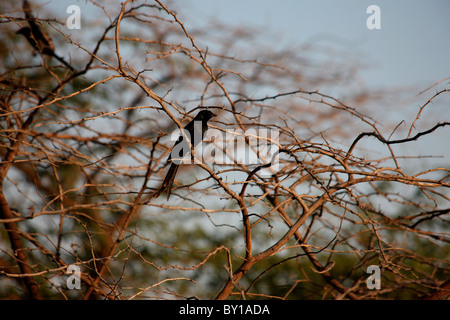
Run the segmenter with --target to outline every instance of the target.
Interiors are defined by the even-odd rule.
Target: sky
[[[320,39],[343,46],[347,46],[349,51],[359,51],[372,63],[373,67],[365,71],[366,82],[375,86],[396,85],[416,85],[423,89],[442,79],[450,77],[450,0],[444,0],[320,0],[283,0],[279,1],[259,0],[229,0],[225,1],[211,0],[164,0],[170,8],[173,2],[175,8],[179,8],[179,14],[188,28],[207,27],[210,22],[219,20],[234,26],[256,26],[268,31],[268,41],[282,47],[292,45],[296,46],[314,39]],[[72,4],[80,5],[82,17],[97,12],[86,0],[34,0],[35,3],[43,4],[61,17],[68,16],[65,9]],[[381,28],[377,30],[369,30],[365,24],[371,14],[366,12],[369,5],[376,5],[380,8]],[[116,0],[118,10],[121,0]],[[109,7],[108,11],[118,12]],[[107,1],[114,4],[114,0]]]
[[[232,0],[224,1],[190,0],[184,2],[190,4],[188,20],[194,23],[207,23],[214,18],[235,25],[257,25],[279,35],[269,40],[283,46],[300,44],[315,38],[321,38],[325,41],[336,41],[348,46],[348,50],[357,50],[363,52],[373,63],[374,67],[366,72],[366,82],[376,85],[410,85],[427,86],[450,76],[450,0],[410,0],[380,1],[348,0],[336,1],[328,0],[304,1],[284,0],[276,2],[267,0]],[[377,5],[380,9],[380,29],[371,30],[367,28],[366,21],[371,15],[366,12],[369,5]]]
[[[267,31],[267,42],[282,48],[297,47],[309,41],[322,41],[328,45],[334,45],[351,53],[355,52],[363,57],[369,66],[359,73],[368,88],[378,89],[389,88],[408,88],[410,98],[407,110],[397,104],[403,101],[393,99],[387,107],[390,114],[382,115],[396,119],[391,123],[414,119],[419,108],[439,89],[449,88],[450,66],[450,0],[339,0],[283,0],[279,1],[259,0],[229,0],[225,1],[203,0],[163,0],[170,8],[173,3],[187,29],[207,28],[210,22],[219,21],[234,27],[256,27],[263,32]],[[444,127],[431,137],[423,137],[416,145],[407,144],[398,148],[404,148],[403,153],[417,153],[416,148],[421,148],[421,154],[437,154],[446,159],[450,159],[450,148],[442,148],[449,143],[450,127]],[[84,8],[93,7],[89,2],[78,0],[34,0],[49,7],[60,17],[68,16],[65,9],[73,3],[81,7],[81,15],[93,15],[95,10]],[[448,94],[435,100],[423,117],[428,117],[437,121],[450,121],[450,98]],[[380,29],[369,30],[367,26],[367,21],[373,13],[367,13],[367,8],[372,5],[377,5],[380,10]],[[419,92],[444,79],[448,79],[424,93]],[[108,11],[118,12],[121,1],[117,0],[117,10],[108,6]],[[429,128],[420,126],[420,131]],[[204,44],[208,39],[200,39]]]
[[[187,21],[186,25],[194,27],[207,26],[210,21],[218,20],[234,26],[258,26],[263,30],[267,30],[268,41],[281,47],[297,46],[306,42],[319,39],[324,42],[360,54],[370,66],[359,73],[367,87],[376,89],[391,88],[408,88],[408,97],[407,101],[393,98],[384,109],[390,112],[380,116],[388,118],[394,124],[406,119],[411,124],[421,106],[439,89],[449,88],[450,76],[450,0],[374,0],[370,1],[360,0],[300,0],[296,1],[242,0],[215,1],[203,0],[188,0],[189,7],[182,9]],[[429,136],[424,136],[416,142],[393,146],[397,154],[408,155],[437,156],[418,160],[413,164],[422,167],[447,165],[450,158],[449,140],[450,136],[450,128],[447,126]],[[422,116],[421,120],[433,119],[432,123],[450,121],[450,99],[447,94],[439,97]],[[374,12],[367,13],[367,8],[372,5],[377,5],[380,10],[380,29],[368,30],[367,21]],[[418,94],[442,79],[448,79],[422,94]],[[416,129],[421,130],[428,129],[427,125],[423,124]],[[386,148],[378,143],[377,148]],[[406,106],[399,105],[405,102]]]

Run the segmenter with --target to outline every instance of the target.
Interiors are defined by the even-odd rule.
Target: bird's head
[[[210,119],[215,116],[217,116],[214,113],[208,110],[201,110],[196,116],[194,120],[208,121]]]

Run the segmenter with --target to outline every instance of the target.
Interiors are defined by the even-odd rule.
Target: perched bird
[[[38,23],[36,23],[35,19],[32,14],[31,9],[27,0],[23,0],[23,8],[29,27],[24,27],[17,31],[16,34],[22,34],[27,40],[35,50],[42,54],[44,54],[55,58],[62,63],[71,70],[74,71],[73,67],[55,53],[55,48],[49,36],[44,32],[42,30]]]
[[[203,140],[204,134],[208,128],[207,122],[216,115],[208,110],[202,110],[197,114],[195,118],[184,127],[184,133],[190,141],[186,140],[184,135],[182,133],[174,145],[168,159],[171,163],[170,167],[160,188],[153,196],[158,197],[162,192],[167,191],[167,200],[169,199],[172,185],[174,181],[177,171],[181,162],[182,158],[191,152],[191,147],[193,148]]]

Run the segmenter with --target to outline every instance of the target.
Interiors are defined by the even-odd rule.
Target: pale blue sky
[[[338,41],[342,44],[348,45],[348,49],[362,51],[375,67],[366,71],[365,81],[378,85],[409,85],[428,86],[437,81],[450,76],[450,1],[446,0],[394,0],[378,0],[374,1],[356,0],[335,1],[331,0],[300,1],[238,0],[219,1],[201,0],[184,1],[190,4],[188,19],[195,25],[217,19],[235,25],[256,25],[269,30],[271,35],[280,35],[267,40],[283,46],[298,45],[317,37],[325,41]],[[373,3],[381,8],[381,30],[369,30],[366,26],[366,21],[370,14],[366,13],[367,7]]]
[[[450,76],[450,0],[339,0],[283,0],[279,1],[259,0],[184,0],[180,1],[165,1],[169,6],[173,3],[188,29],[203,26],[207,27],[210,22],[219,20],[235,27],[258,26],[262,31],[267,30],[267,40],[281,47],[292,45],[297,46],[314,39],[347,47],[349,51],[361,52],[373,68],[366,70],[364,79],[367,83],[375,85],[394,85],[405,86],[414,85],[423,88]],[[95,12],[99,13],[99,9],[84,1],[76,0],[34,0],[51,9],[61,18],[69,15],[65,11],[68,5],[75,4],[82,8],[82,16]],[[369,16],[366,12],[367,7],[374,4],[381,8],[381,30],[367,30],[366,21]],[[108,11],[115,13],[119,10],[121,1],[117,0],[116,8],[111,7],[112,0],[107,3]]]
[[[405,120],[409,125],[413,121],[419,108],[439,89],[448,88],[450,79],[419,96],[419,92],[441,80],[450,77],[450,0],[371,0],[343,0],[339,1],[327,0],[304,1],[234,0],[223,1],[191,0],[184,2],[191,5],[188,10],[184,7],[182,11],[188,21],[187,25],[194,27],[203,25],[207,26],[209,22],[218,20],[234,26],[260,26],[261,30],[267,30],[267,41],[280,46],[298,46],[305,42],[319,39],[329,45],[335,45],[362,56],[370,66],[361,72],[362,79],[369,88],[390,89],[398,87],[407,90],[407,101],[401,99],[401,94],[391,99],[381,108],[384,113],[377,116],[393,124]],[[411,155],[433,155],[439,157],[419,159],[413,164],[423,167],[434,165],[447,165],[450,154],[449,142],[450,128],[446,127],[436,131],[433,135],[422,137],[419,141],[395,146],[396,154]],[[431,123],[450,121],[450,98],[448,94],[439,97],[424,113],[417,125],[417,130],[424,130],[430,127],[427,120]],[[381,30],[369,30],[366,26],[366,20],[371,15],[367,13],[367,7],[374,4],[379,5],[381,12]],[[377,147],[387,149],[379,143],[374,142]]]
[[[440,80],[450,77],[450,0],[339,0],[283,0],[279,1],[259,0],[200,0],[162,1],[177,10],[188,31],[200,27],[208,27],[209,22],[220,21],[229,24],[233,27],[257,27],[266,37],[268,43],[284,48],[291,46],[298,47],[305,42],[319,39],[328,45],[337,45],[341,51],[358,54],[370,66],[361,72],[362,79],[368,88],[380,89],[385,88],[409,88],[407,106],[400,107],[400,103],[406,103],[393,97],[383,109],[389,110],[389,114],[382,114],[381,117],[389,117],[392,123],[397,123],[402,120],[412,121],[418,110],[439,88],[448,87],[449,80],[421,95],[417,94]],[[450,127],[444,127],[431,137],[422,137],[419,142],[402,146],[402,153],[416,153],[419,147],[421,154],[436,154],[444,156],[444,160],[450,158],[450,148],[446,147],[450,136]],[[98,14],[104,19],[98,8],[92,6],[89,2],[78,0],[34,0],[52,9],[60,19],[68,16],[66,9],[68,5],[75,4],[81,6],[82,16]],[[450,98],[448,94],[438,98],[422,117],[435,122],[450,121]],[[366,21],[370,14],[366,13],[367,7],[374,4],[381,8],[381,30],[369,30],[366,26]],[[121,1],[117,0],[117,5],[113,8],[114,1],[109,1],[107,7],[114,18],[120,8]],[[419,122],[418,130],[424,130],[429,128],[428,124],[421,126]],[[196,39],[204,45],[209,39]],[[78,33],[72,31],[74,37]]]

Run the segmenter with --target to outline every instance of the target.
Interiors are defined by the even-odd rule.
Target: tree
[[[29,2],[35,22],[52,41],[56,52],[66,63],[39,52],[15,32],[30,22],[16,3],[2,3],[1,30],[1,68],[1,128],[0,205],[1,211],[0,296],[12,298],[58,299],[219,298],[316,298],[333,299],[416,298],[434,296],[448,277],[449,236],[448,231],[449,170],[444,166],[416,169],[395,152],[395,145],[412,144],[426,136],[431,138],[448,129],[449,122],[434,118],[425,128],[419,118],[423,110],[449,93],[448,86],[435,92],[421,108],[406,130],[383,131],[365,106],[373,102],[382,103],[379,95],[353,87],[346,92],[347,85],[357,74],[353,59],[328,59],[320,62],[328,67],[325,73],[301,54],[316,47],[307,44],[301,50],[268,48],[253,29],[246,31],[216,24],[208,30],[190,30],[179,13],[163,1],[149,3],[129,0],[120,5],[113,3],[103,6],[93,1],[88,5],[99,13],[91,21],[85,16],[80,31],[70,30],[47,9]],[[208,138],[202,143],[201,157],[179,169],[170,200],[153,196],[167,170],[166,160],[174,141],[172,133],[205,107],[219,115],[212,120]],[[371,264],[380,268],[381,288],[373,291],[365,284]],[[80,289],[67,287],[68,267],[80,269]],[[367,152],[360,145],[368,142],[367,147],[380,152]],[[327,91],[340,92],[345,98],[337,98]]]

